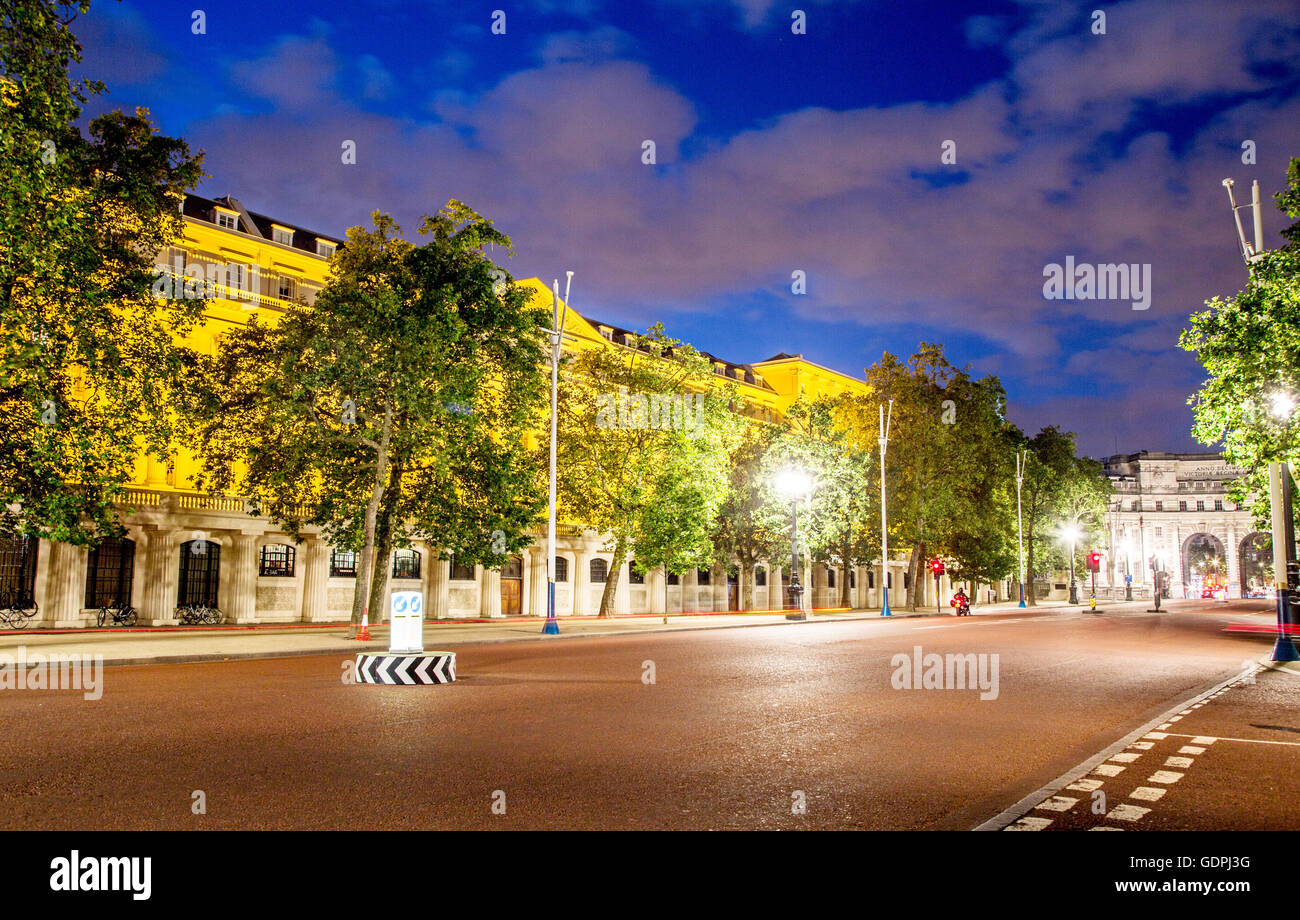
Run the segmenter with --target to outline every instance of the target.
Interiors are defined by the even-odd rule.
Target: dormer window
[[[238,230],[238,217],[235,213],[216,210],[216,222],[219,227],[231,230]]]
[[[316,251],[318,255],[329,259],[334,253],[336,248],[336,244],[325,240],[317,239]]]
[[[288,246],[292,246],[294,233],[292,229],[283,227],[278,225],[273,225],[272,232],[272,238],[274,242]]]

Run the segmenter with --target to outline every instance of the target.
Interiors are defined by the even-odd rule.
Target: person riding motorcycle
[[[960,587],[950,602],[950,605],[956,608],[958,616],[970,616],[969,605],[969,599]]]

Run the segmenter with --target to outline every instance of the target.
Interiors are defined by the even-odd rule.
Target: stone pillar
[[[496,569],[489,569],[485,567],[480,567],[479,588],[479,612],[481,617],[488,618],[502,617],[500,601],[500,571]]]
[[[666,612],[666,600],[665,596],[667,576],[665,568],[661,567],[647,571],[645,580],[647,593],[647,610],[650,614],[661,615]]]
[[[535,546],[527,550],[525,557],[527,568],[526,579],[530,586],[527,604],[523,609],[531,615],[545,617],[548,612],[548,592],[547,569],[548,557],[545,545],[539,547]]]
[[[1226,562],[1227,593],[1229,597],[1241,597],[1242,593],[1240,581],[1239,556],[1239,549],[1236,536],[1235,526],[1229,525],[1227,532],[1227,542],[1225,546],[1225,551],[1227,555]]]
[[[728,592],[727,575],[725,570],[721,566],[713,565],[710,569],[711,593],[713,609],[717,611],[726,611],[728,607],[727,598]]]
[[[618,573],[618,583],[615,595],[613,614],[618,615],[625,615],[631,613],[630,594],[630,560],[625,560]]]
[[[768,608],[776,610],[783,609],[785,602],[785,586],[783,581],[784,573],[783,566],[774,564],[770,568],[768,582]]]
[[[173,532],[151,525],[145,531],[147,542],[145,549],[144,579],[137,594],[141,599],[139,614],[142,622],[151,625],[174,624],[178,622],[175,611],[179,573],[179,560],[177,555],[179,541]]]
[[[449,598],[449,572],[450,560],[439,558],[439,553],[430,546],[429,559],[429,584],[426,599],[426,619],[443,619],[450,617]]]
[[[575,553],[575,563],[571,577],[574,592],[573,615],[578,616],[585,616],[592,614],[589,589],[590,581],[590,564],[593,554],[584,547]]]
[[[301,551],[303,559],[303,587],[300,619],[307,622],[329,620],[328,603],[329,547],[321,538],[313,536],[307,538]]]
[[[47,550],[49,555],[49,572],[46,591],[47,603],[41,606],[38,618],[41,624],[62,628],[78,627],[84,625],[81,616],[88,558],[88,550],[67,543],[41,541],[44,545],[39,547],[38,551]]]
[[[257,553],[256,546],[258,534],[240,531],[233,534],[229,548],[223,548],[222,569],[227,592],[223,600],[226,623],[252,623],[257,621]]]

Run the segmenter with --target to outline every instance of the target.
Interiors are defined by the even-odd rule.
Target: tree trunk
[[[376,454],[375,475],[370,499],[367,504],[364,526],[364,543],[355,583],[351,625],[347,638],[355,638],[364,613],[368,612],[369,589],[374,550],[375,530],[379,507],[383,499],[388,475],[388,452],[391,435],[393,409],[391,404],[386,407],[381,438]]]
[[[609,569],[598,612],[598,616],[603,617],[609,616],[616,596],[619,576],[625,560],[626,544],[626,539],[620,536],[616,543],[612,561]]]
[[[919,564],[924,546],[920,541],[916,541],[913,546],[908,565],[908,580],[910,587],[906,589],[908,594],[907,610],[915,611],[917,607],[916,601],[919,594],[918,586]]]
[[[850,581],[850,540],[847,535],[840,548],[841,565],[840,570],[841,583],[840,598],[840,607],[851,608],[852,604]]]
[[[1036,606],[1036,598],[1033,586],[1035,582],[1033,530],[1031,525],[1027,532],[1027,549],[1026,556],[1025,587],[1026,602],[1027,606]]]
[[[755,561],[751,559],[740,559],[741,569],[739,575],[741,598],[741,609],[748,611],[753,609],[754,601],[754,574]]]
[[[387,489],[384,504],[380,512],[376,528],[376,563],[373,570],[368,608],[376,611],[376,623],[382,620],[385,600],[391,572],[387,563],[392,551],[393,537],[392,516],[394,507],[399,503],[402,493],[402,481],[404,470],[401,463],[394,463],[391,468],[391,479]]]

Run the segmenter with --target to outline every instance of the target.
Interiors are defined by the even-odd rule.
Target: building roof
[[[184,216],[216,225],[216,210],[218,206],[240,213],[240,232],[272,242],[272,224],[293,230],[292,247],[314,255],[317,251],[316,240],[322,240],[339,246],[344,244],[344,240],[301,227],[257,212],[248,211],[239,200],[229,195],[211,199],[192,194],[187,194],[181,210]]]

